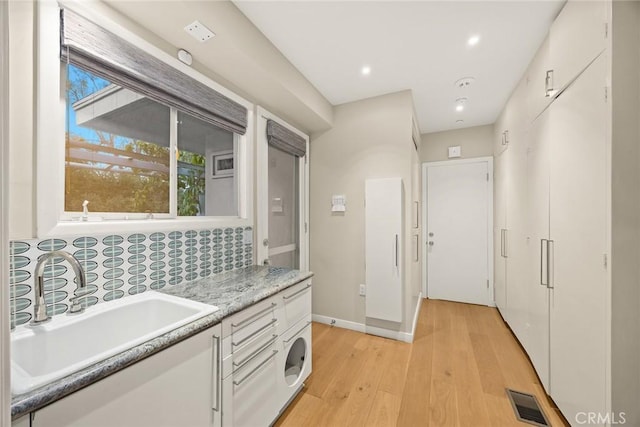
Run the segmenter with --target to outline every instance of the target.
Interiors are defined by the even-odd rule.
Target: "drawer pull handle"
[[[283,341],[285,344],[291,341],[292,340],[299,334],[304,330],[310,325],[313,323],[310,321],[309,321],[293,335],[292,336],[292,337],[288,339]]]
[[[239,386],[245,381],[252,376],[260,369],[270,361],[278,352],[278,350],[273,350],[273,353],[266,359],[257,366],[244,377],[236,382],[234,379],[233,383],[234,385]]]
[[[269,323],[262,327],[258,329],[238,342],[231,342],[234,347],[242,345],[242,344],[255,336],[261,332],[274,325],[277,321],[278,320],[274,318]]]
[[[265,344],[262,346],[251,355],[239,362],[233,362],[233,365],[238,368],[244,365],[252,360],[260,354],[267,348],[272,345],[275,341],[279,335],[273,334],[271,339]]]
[[[232,327],[237,328],[242,326],[248,323],[252,323],[251,321],[263,313],[273,309],[278,304],[274,303],[270,303],[272,304],[268,307],[258,312],[246,319],[236,324],[232,322]]]
[[[299,294],[305,291],[312,286],[310,282],[305,288],[301,289],[290,295],[283,295],[282,299],[283,298],[285,300],[290,299]]]

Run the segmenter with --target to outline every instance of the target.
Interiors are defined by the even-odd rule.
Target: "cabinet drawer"
[[[277,404],[277,370],[279,353],[274,344],[261,352],[258,357],[246,364],[231,375],[223,380],[223,386],[225,398],[223,402],[223,424],[227,426],[254,426],[269,425],[277,415],[278,411]]]
[[[222,345],[230,350],[227,355],[223,360],[222,373],[223,379],[236,370],[241,369],[261,352],[275,343],[278,337],[278,322],[269,322],[266,327],[258,330],[253,336],[249,336],[248,339],[239,346],[234,345],[232,336],[226,338]]]
[[[284,326],[283,330],[287,329],[302,319],[311,314],[312,306],[311,280],[307,280],[297,285],[291,287],[283,291],[279,294],[283,304],[282,322]]]
[[[277,304],[274,298],[271,298],[246,309],[224,320],[222,325],[223,329],[223,337],[231,337],[232,344],[230,351],[237,349],[252,339],[256,335],[273,324],[277,323]],[[228,355],[225,351],[224,356]]]

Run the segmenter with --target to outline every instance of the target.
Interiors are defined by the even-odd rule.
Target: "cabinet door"
[[[507,221],[507,187],[506,172],[507,165],[505,152],[495,157],[494,180],[494,293],[494,297],[496,305],[507,322],[509,322],[509,318],[507,304],[507,285],[505,244]]]
[[[367,317],[397,322],[403,321],[402,279],[403,269],[403,208],[404,204],[403,183],[401,178],[390,178],[386,179],[370,179],[365,182],[365,243],[366,283],[367,287],[365,312]]]
[[[32,425],[50,427],[65,426],[118,427],[200,426],[205,427],[219,425],[219,397],[214,368],[214,349],[218,349],[217,339],[220,335],[220,326],[218,325],[152,356],[37,411]]]
[[[545,83],[546,73],[551,68],[549,64],[550,62],[549,56],[550,42],[549,36],[547,36],[539,48],[533,60],[529,66],[526,79],[527,91],[526,89],[527,117],[527,123],[532,123],[542,112],[549,104],[553,98],[546,96],[546,87]]]
[[[549,192],[550,178],[550,150],[552,142],[550,138],[550,110],[547,110],[533,122],[528,134],[527,165],[527,201],[526,205],[527,253],[527,261],[524,273],[527,278],[525,295],[527,300],[522,309],[524,314],[517,330],[527,337],[521,340],[544,387],[548,392],[549,380],[549,292],[547,286],[547,242],[549,238],[549,220],[550,198]]]
[[[567,419],[574,420],[578,411],[605,413],[606,330],[608,323],[606,314],[607,280],[604,256],[606,252],[607,220],[606,172],[607,110],[604,94],[607,59],[603,54],[552,105],[552,128],[551,207],[550,234],[554,244],[551,291],[551,395]]]
[[[553,89],[562,90],[587,67],[589,63],[599,55],[606,48],[605,24],[607,20],[607,2],[602,0],[589,1],[569,0],[552,25],[550,32],[550,67],[553,71]]]

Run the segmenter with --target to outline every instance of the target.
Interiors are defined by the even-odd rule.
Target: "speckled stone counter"
[[[27,393],[13,396],[11,407],[12,420],[26,414],[32,412],[125,368],[145,358],[194,335],[218,323],[224,318],[273,295],[312,276],[312,272],[304,272],[276,267],[253,266],[163,289],[159,292],[217,306],[220,310],[160,336],[42,387]]]

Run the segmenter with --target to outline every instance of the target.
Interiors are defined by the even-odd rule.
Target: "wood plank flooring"
[[[527,426],[516,419],[504,389],[509,388],[536,395],[553,427],[568,425],[550,405],[525,354],[495,308],[435,300],[423,300],[413,343],[409,344],[317,323],[313,323],[313,371],[304,389],[276,422],[276,426],[286,427],[337,426],[445,426],[474,427]]]

